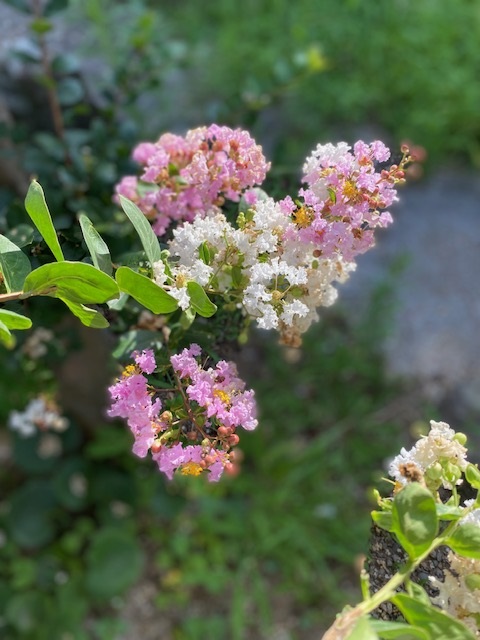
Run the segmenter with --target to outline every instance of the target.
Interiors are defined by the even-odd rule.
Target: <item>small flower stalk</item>
[[[170,358],[170,366],[162,371],[165,380],[170,380],[169,388],[158,388],[148,378],[158,368],[151,349],[133,355],[135,364],[126,367],[121,378],[109,389],[113,403],[108,412],[111,417],[125,418],[134,436],[133,452],[142,458],[150,454],[162,472],[171,480],[177,470],[180,474],[197,476],[205,473],[211,482],[218,481],[224,472],[234,473],[236,465],[234,451],[240,440],[237,429],[253,430],[257,427],[256,406],[253,391],[245,389],[245,384],[239,377],[234,363],[221,360],[213,367],[202,366],[200,346],[193,344]]]

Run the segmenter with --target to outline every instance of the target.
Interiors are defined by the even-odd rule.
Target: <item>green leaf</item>
[[[431,640],[475,640],[473,634],[459,621],[452,618],[435,607],[431,605],[427,605],[405,594],[398,594],[391,599],[394,605],[398,607],[408,623],[426,630],[429,634]]]
[[[390,532],[392,531],[392,513],[383,511],[372,511],[371,514],[372,519],[378,527]]]
[[[10,349],[15,346],[16,340],[7,327],[1,320],[0,322],[0,341],[6,348]]]
[[[194,281],[187,282],[187,290],[190,297],[191,306],[197,313],[203,317],[210,317],[214,315],[217,309],[217,307],[208,297],[201,285]]]
[[[399,542],[411,558],[416,558],[426,550],[437,535],[438,523],[434,498],[429,491],[418,483],[414,482],[406,486],[395,496],[392,507],[392,531],[396,536]]]
[[[178,302],[163,289],[150,279],[134,271],[128,267],[120,267],[116,272],[116,279],[120,290],[130,295],[137,301],[155,314],[167,314],[175,311],[178,307]]]
[[[99,329],[108,328],[109,323],[103,315],[98,311],[90,308],[78,303],[73,302],[59,295],[57,297],[63,301],[72,313],[74,315],[86,326],[93,328]]]
[[[21,330],[29,329],[32,325],[32,321],[28,318],[24,316],[8,310],[4,309],[0,309],[0,320],[8,329]]]
[[[465,471],[465,476],[469,484],[473,487],[478,490],[480,489],[480,471],[477,465],[472,465],[474,464],[469,463]]]
[[[356,623],[352,631],[346,636],[346,640],[379,640],[379,637],[374,629],[373,629],[367,616],[361,616]]]
[[[118,287],[113,279],[91,265],[85,263],[64,261],[56,263],[49,263],[38,268],[29,274],[25,280],[23,298],[38,295],[46,295],[60,298],[65,301],[81,304],[88,304],[103,303],[110,299],[118,297],[119,293]]]
[[[101,236],[94,227],[93,224],[86,214],[82,213],[79,216],[79,220],[83,235],[94,264],[96,268],[104,272],[108,275],[111,275],[113,270],[111,259],[108,247]]]
[[[371,619],[370,624],[380,637],[385,640],[432,640],[429,634],[425,629],[407,624],[380,620]]]
[[[107,599],[122,593],[139,579],[143,570],[144,562],[144,556],[140,546],[133,536],[122,530],[107,528],[99,531],[95,536],[87,554],[86,586],[91,595],[100,599]]]
[[[20,248],[3,235],[0,235],[0,270],[3,276],[7,292],[17,291],[21,291],[26,277],[31,270],[30,261]]]
[[[441,503],[436,503],[436,507],[437,515],[440,520],[446,520],[448,521],[457,520],[461,517],[463,509],[455,506]]]
[[[455,553],[468,558],[480,559],[480,527],[475,524],[466,522],[465,524],[460,524],[451,536],[446,539],[445,544],[451,548]]]
[[[39,183],[33,179],[28,190],[25,201],[25,207],[27,212],[53,254],[57,261],[63,261],[64,258],[46,201],[43,190]]]
[[[208,246],[208,243],[205,241],[200,245],[199,250],[199,256],[202,261],[207,265],[209,265],[211,261],[211,252]]]
[[[55,535],[55,531],[53,523],[53,513],[54,501],[51,487],[47,481],[34,480],[16,490],[11,497],[8,518],[9,530],[13,540],[19,545],[28,549],[40,547],[53,539]]]
[[[121,206],[135,228],[139,236],[146,255],[151,265],[161,260],[161,251],[158,239],[152,229],[150,224],[145,216],[139,208],[132,202],[120,194],[119,198]]]

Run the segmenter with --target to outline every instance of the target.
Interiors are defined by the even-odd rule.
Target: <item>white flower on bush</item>
[[[393,459],[389,466],[389,475],[399,483],[403,485],[410,481],[430,481],[451,490],[453,484],[461,484],[461,474],[466,468],[468,464],[466,458],[467,450],[463,445],[464,439],[463,434],[456,434],[447,423],[431,421],[429,434],[423,437],[409,450],[402,448],[400,454]]]
[[[38,430],[42,431],[49,430],[60,432],[65,430],[68,426],[68,420],[59,414],[57,406],[51,401],[47,401],[41,396],[30,401],[23,412],[13,410],[10,414],[8,420],[8,427],[23,437],[29,437],[35,434]]]

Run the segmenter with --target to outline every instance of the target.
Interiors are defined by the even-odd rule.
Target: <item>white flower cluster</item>
[[[16,411],[12,411],[9,416],[8,423],[9,428],[18,433],[24,437],[29,437],[35,434],[39,430],[43,431],[50,430],[60,432],[65,430],[69,424],[67,419],[59,414],[58,409],[54,403],[46,401],[43,397],[39,397],[30,401],[23,412]]]
[[[430,421],[430,431],[428,436],[422,437],[411,450],[402,449],[400,454],[393,459],[389,466],[389,475],[402,485],[406,484],[410,480],[423,480],[425,475],[437,472],[443,488],[452,489],[452,484],[444,475],[446,469],[450,466],[450,471],[456,469],[460,472],[464,471],[467,465],[466,455],[468,450],[456,439],[456,433],[449,425],[443,422]],[[459,477],[455,483],[459,485],[461,481]]]
[[[461,621],[468,627],[475,637],[480,638],[480,629],[477,621],[480,615],[480,589],[472,587],[469,583],[469,576],[480,576],[480,560],[460,556],[451,551],[448,553],[449,569],[445,574],[445,578],[443,582],[430,575],[429,579],[433,586],[439,590],[439,595],[432,600],[434,604],[440,607],[442,611]]]
[[[261,198],[239,221],[239,229],[232,226],[222,214],[215,211],[204,218],[199,218],[176,229],[169,248],[172,261],[154,263],[154,279],[157,284],[168,287],[169,293],[177,299],[182,310],[190,306],[187,283],[194,280],[211,293],[227,294],[265,329],[278,329],[285,344],[296,345],[300,343],[300,335],[318,318],[317,307],[332,305],[338,295],[332,283],[345,281],[356,264],[343,261],[340,256],[333,258],[320,257],[312,243],[297,241],[291,219],[272,198]]]

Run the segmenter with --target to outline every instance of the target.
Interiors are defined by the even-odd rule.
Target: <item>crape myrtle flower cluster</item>
[[[134,176],[127,176],[116,186],[116,192],[135,202],[153,223],[153,228],[158,236],[162,236],[173,222],[191,221],[219,209],[227,199],[237,203],[245,190],[263,182],[270,166],[259,147],[248,132],[214,124],[208,127],[202,127],[189,131],[185,137],[168,133],[162,135],[156,143],[145,142],[138,145],[133,152],[133,159],[143,167],[140,179]]]
[[[180,353],[170,357],[170,369],[162,374],[170,378],[171,388],[159,389],[149,382],[148,376],[155,372],[157,365],[152,349],[133,354],[135,364],[126,367],[121,378],[109,389],[112,401],[108,414],[112,417],[125,418],[134,436],[133,453],[144,458],[149,452],[161,471],[171,480],[177,469],[184,475],[198,475],[207,470],[209,481],[218,481],[224,471],[234,471],[234,457],[232,449],[238,444],[240,439],[236,431],[239,426],[252,431],[257,425],[254,391],[245,390],[245,384],[238,376],[235,364],[221,360],[213,367],[203,368],[200,363],[201,351],[199,345],[193,344]]]
[[[411,481],[421,482],[431,490],[435,491],[441,486],[446,489],[451,489],[455,485],[462,484],[462,474],[465,470],[468,463],[466,459],[467,451],[465,444],[466,438],[464,434],[455,432],[447,423],[431,421],[429,434],[421,438],[410,451],[402,448],[400,454],[393,459],[389,466],[389,475],[394,478],[399,488]]]
[[[8,420],[8,425],[10,429],[16,432],[23,437],[30,437],[41,431],[50,431],[63,432],[69,425],[69,420],[60,414],[60,409],[53,399],[40,396],[30,400],[24,410],[20,412],[15,410],[11,411]]]
[[[396,200],[396,185],[404,181],[404,167],[410,159],[406,150],[400,164],[377,172],[376,164],[388,160],[389,150],[379,141],[369,145],[357,141],[353,151],[344,143],[334,145],[319,145],[305,163],[303,179],[308,188],[301,189],[295,201],[289,196],[277,202],[258,189],[253,191],[254,197],[244,204],[234,226],[219,209],[212,209],[204,216],[178,226],[168,244],[170,258],[153,264],[153,279],[175,297],[182,309],[189,309],[190,301],[187,285],[192,280],[201,285],[210,294],[218,294],[242,308],[246,315],[256,320],[259,327],[279,331],[282,343],[297,347],[301,342],[301,336],[318,317],[317,308],[332,305],[338,295],[333,283],[344,282],[355,268],[354,258],[374,245],[374,228],[387,226],[392,218],[385,209]]]

